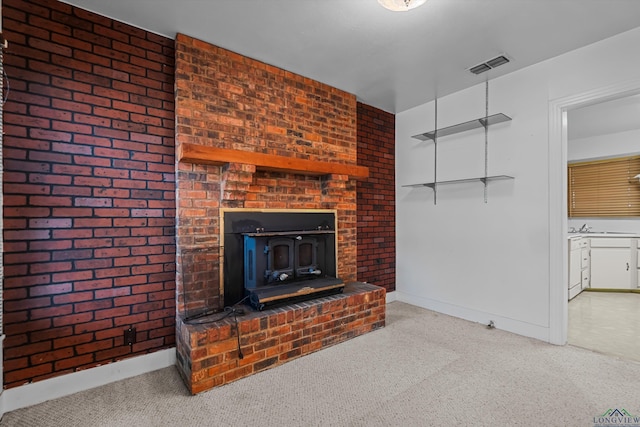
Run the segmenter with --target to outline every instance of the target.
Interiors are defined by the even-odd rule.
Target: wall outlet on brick
[[[124,341],[126,345],[131,345],[135,343],[136,341],[136,329],[135,327],[131,327],[129,328],[124,330]]]

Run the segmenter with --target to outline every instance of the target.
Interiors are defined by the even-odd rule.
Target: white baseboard
[[[431,299],[396,291],[396,300],[462,319],[487,325],[489,321],[493,321],[496,328],[520,335],[537,339],[546,342],[550,341],[550,332],[549,328],[520,321],[464,307],[454,305]]]
[[[93,388],[174,365],[176,361],[176,348],[172,348],[92,368],[5,390],[0,396],[0,416],[7,412],[41,403],[50,400]]]
[[[393,292],[387,292],[386,295],[386,302],[387,304],[391,302],[393,302],[397,300],[397,295],[396,291],[391,291]]]

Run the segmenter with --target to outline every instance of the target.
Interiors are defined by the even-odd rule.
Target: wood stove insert
[[[261,310],[268,306],[310,299],[342,292],[345,284],[337,277],[336,266],[336,224],[334,211],[281,211],[275,212],[231,211],[225,213],[224,267],[225,305],[232,305],[246,298],[254,308]]]

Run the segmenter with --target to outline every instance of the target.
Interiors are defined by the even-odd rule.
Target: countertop
[[[566,236],[570,239],[571,238],[583,237],[584,238],[602,237],[611,238],[640,238],[640,233],[611,232],[590,232],[586,233],[570,233]]]

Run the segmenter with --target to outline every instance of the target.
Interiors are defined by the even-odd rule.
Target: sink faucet
[[[582,232],[587,232],[587,233],[591,230],[591,226],[590,228],[586,223],[577,231]]]

